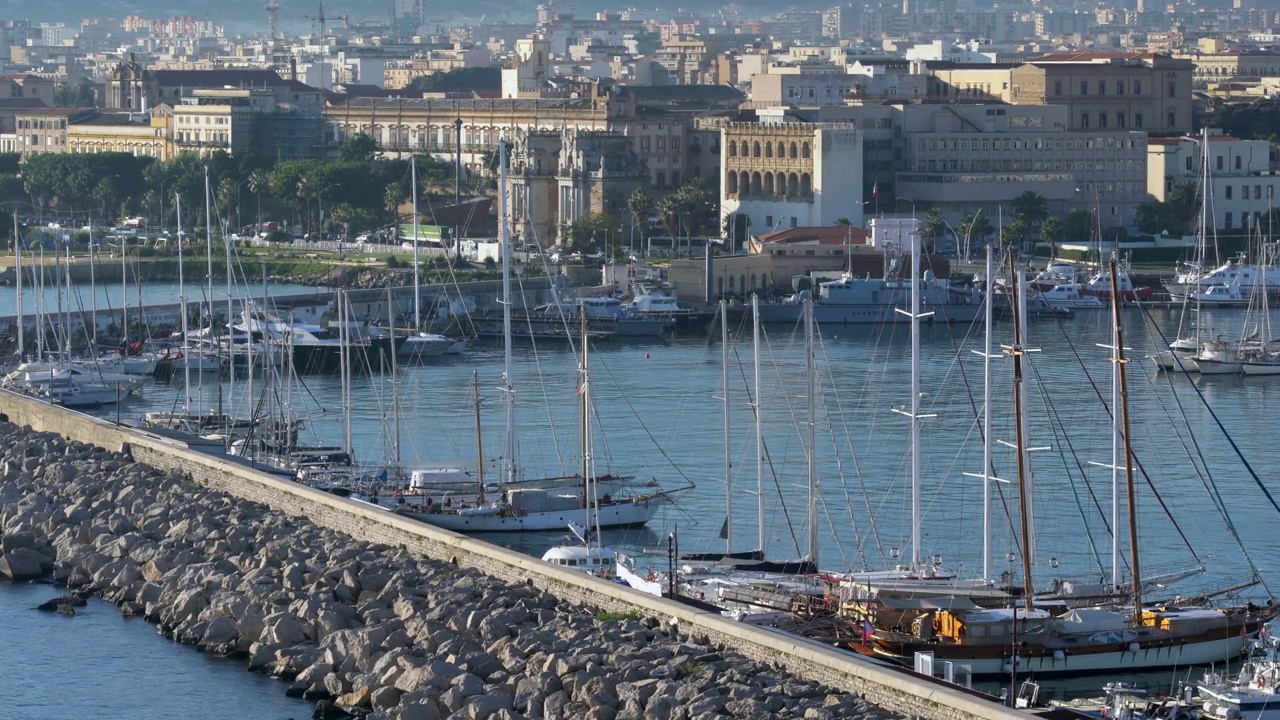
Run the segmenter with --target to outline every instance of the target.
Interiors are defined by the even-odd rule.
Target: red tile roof
[[[846,226],[815,226],[790,228],[761,235],[757,239],[763,244],[797,244],[842,245],[846,243],[856,245],[867,244],[869,238],[867,232],[861,228]]]

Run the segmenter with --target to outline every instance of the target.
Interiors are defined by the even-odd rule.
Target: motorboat
[[[1255,292],[1263,292],[1280,298],[1280,267],[1247,263],[1244,257],[1237,257],[1211,270],[1205,271],[1199,263],[1186,263],[1179,265],[1173,281],[1164,285],[1175,299],[1187,298],[1215,286],[1224,285],[1242,288],[1245,298]]]
[[[1218,340],[1206,340],[1201,345],[1200,351],[1191,358],[1201,375],[1222,374],[1236,374],[1242,372],[1239,347],[1234,344]]]
[[[624,306],[630,312],[640,317],[672,318],[676,330],[701,328],[709,325],[715,316],[714,310],[698,309],[677,300],[669,288],[649,283],[638,282],[632,285],[632,300]]]
[[[1041,292],[1046,292],[1057,286],[1077,283],[1078,276],[1076,268],[1073,264],[1062,262],[1051,262],[1046,269],[1038,274],[1031,280],[1029,285],[1031,289]]]
[[[1210,306],[1229,307],[1244,306],[1249,303],[1249,295],[1241,291],[1239,285],[1234,283],[1228,284],[1223,283],[1207,286],[1195,290],[1187,299],[1203,306]]]
[[[1201,707],[1204,717],[1214,720],[1280,720],[1280,649],[1275,638],[1268,638],[1252,643],[1238,673],[1233,677],[1217,672],[1207,672],[1197,687],[1197,692],[1202,701]]]
[[[1078,283],[1064,283],[1039,292],[1029,297],[1042,299],[1048,306],[1054,309],[1081,310],[1103,309],[1105,306],[1101,299],[1095,294],[1085,293],[1082,285]]]

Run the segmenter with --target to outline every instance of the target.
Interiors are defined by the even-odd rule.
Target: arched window
[[[739,286],[744,295],[747,289],[746,282],[746,274],[740,276],[739,281]]]
[[[760,142],[756,141],[753,146],[753,157],[761,157],[761,147]]]
[[[743,171],[740,174],[739,194],[748,195],[751,193],[750,180],[749,172]]]
[[[729,276],[728,288],[730,293],[734,292],[735,288],[735,276]]]
[[[736,195],[738,192],[738,178],[737,173],[730,171],[727,176],[727,192],[731,195]]]
[[[802,158],[807,159],[811,157],[811,147],[809,142],[805,142],[802,146]]]
[[[797,196],[799,193],[799,179],[798,174],[793,172],[788,175],[786,194],[790,196]]]
[[[797,145],[794,141],[790,145],[790,152],[789,154],[791,159],[796,159],[798,156],[798,150]]]
[[[762,193],[762,175],[758,172],[753,172],[751,178],[751,193],[755,196],[760,196]]]
[[[1167,116],[1167,127],[1172,128],[1176,126],[1176,119],[1174,111],[1170,111]]]
[[[773,144],[770,142],[766,142],[764,148],[764,156],[767,158],[773,158]]]
[[[727,146],[728,155],[731,157],[737,156],[737,141],[730,140]]]
[[[763,194],[767,196],[774,195],[775,191],[774,186],[774,176],[772,172],[766,172],[763,177]]]
[[[800,193],[802,197],[809,197],[812,193],[811,179],[808,173],[801,174],[800,183]]]

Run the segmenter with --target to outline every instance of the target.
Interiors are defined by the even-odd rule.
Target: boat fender
[[[1054,651],[1053,655],[1054,661],[1065,661],[1066,655],[1064,651],[1059,649]]]
[[[1136,642],[1131,642],[1128,647],[1128,651],[1136,654],[1140,649],[1140,645]]]

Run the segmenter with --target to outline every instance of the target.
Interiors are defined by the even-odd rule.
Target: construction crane
[[[266,11],[268,18],[268,38],[275,40],[277,36],[277,24],[280,7],[280,3],[276,0],[268,0],[263,9]]]
[[[304,18],[316,21],[318,24],[319,33],[318,37],[322,39],[326,37],[326,16],[325,16],[323,0],[320,0],[318,10],[318,15],[314,16],[308,15],[303,15]]]

